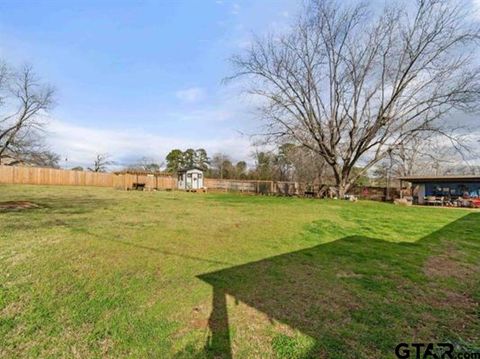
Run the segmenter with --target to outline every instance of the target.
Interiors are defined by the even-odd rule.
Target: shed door
[[[192,188],[194,189],[198,189],[199,187],[199,182],[198,173],[192,173]]]

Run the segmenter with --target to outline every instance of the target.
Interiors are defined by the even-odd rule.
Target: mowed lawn
[[[9,186],[0,186],[0,201],[21,200],[35,202],[40,208],[0,212],[0,357],[9,358],[122,358],[206,358],[211,357],[256,358],[393,358],[395,346],[401,342],[454,342],[467,348],[480,347],[480,211],[428,208],[405,208],[383,203],[244,196],[231,194],[205,194],[161,192],[130,192],[99,188],[74,187]]]

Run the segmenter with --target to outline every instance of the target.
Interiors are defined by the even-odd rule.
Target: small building
[[[191,190],[195,191],[204,188],[204,177],[203,170],[198,167],[193,167],[189,168],[181,169],[177,171],[177,188],[188,191]]]
[[[453,175],[451,176],[408,176],[399,178],[401,188],[403,188],[403,182],[411,182],[411,189],[414,202],[420,204],[425,204],[427,197],[440,197],[452,199],[452,200],[460,198],[480,198],[480,176],[466,175]]]

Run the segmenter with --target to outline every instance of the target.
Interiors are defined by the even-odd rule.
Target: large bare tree
[[[267,134],[302,145],[320,155],[332,169],[340,197],[346,193],[355,180],[399,146],[408,142],[419,133],[441,134],[451,136],[448,115],[454,109],[469,111],[476,110],[480,91],[480,72],[474,63],[479,35],[478,26],[469,23],[468,9],[461,4],[448,0],[426,0],[412,1],[378,10],[364,4],[350,7],[339,1],[311,0],[290,31],[256,39],[250,49],[232,59],[236,69],[232,78],[247,78],[250,92],[263,98],[262,114],[267,121]]]
[[[12,71],[3,63],[0,67],[0,164],[34,163],[40,165],[58,161],[53,153],[48,150],[41,142],[41,137],[39,133],[44,123],[44,115],[52,106],[54,92],[52,88],[41,83],[30,66],[26,66],[18,71]]]

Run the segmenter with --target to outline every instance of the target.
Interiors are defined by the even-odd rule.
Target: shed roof
[[[420,183],[431,182],[449,182],[453,181],[458,182],[475,182],[480,181],[480,175],[450,175],[448,176],[407,176],[397,178],[404,181]]]
[[[180,173],[182,172],[186,172],[192,170],[198,170],[203,172],[205,170],[197,166],[192,166],[194,167],[188,167],[179,169],[176,171]]]

